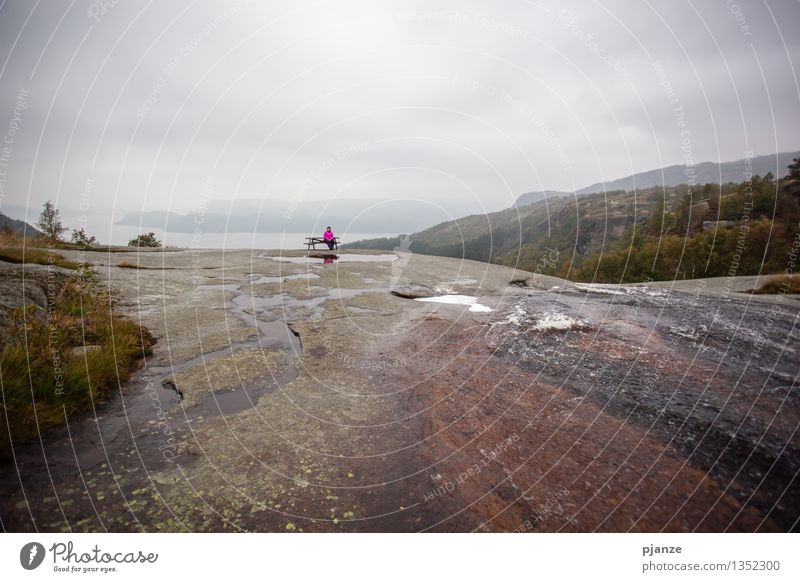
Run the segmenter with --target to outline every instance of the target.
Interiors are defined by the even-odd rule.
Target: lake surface
[[[234,249],[305,249],[305,238],[309,236],[322,236],[322,232],[313,233],[198,233],[166,232],[162,229],[114,224],[103,232],[99,231],[95,233],[101,244],[125,245],[141,233],[153,231],[161,242],[165,245],[189,248]],[[364,239],[397,236],[390,233],[357,233],[335,231],[342,244]]]

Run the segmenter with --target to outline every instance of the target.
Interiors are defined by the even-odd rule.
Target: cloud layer
[[[508,207],[521,192],[546,189],[573,190],[588,184],[675,163],[725,160],[800,148],[797,69],[800,4],[785,2],[740,5],[735,3],[581,3],[564,10],[562,2],[437,2],[434,10],[429,2],[118,2],[5,2],[0,9],[0,78],[0,127],[6,147],[1,205],[38,206],[49,197],[69,207],[193,210],[206,198],[263,200],[357,198],[415,198],[427,200],[453,215]]]

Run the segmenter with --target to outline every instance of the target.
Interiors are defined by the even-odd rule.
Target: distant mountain
[[[800,157],[800,151],[795,151],[754,157],[750,160],[742,159],[724,163],[704,162],[690,168],[684,165],[675,165],[639,173],[607,182],[598,182],[577,190],[574,195],[581,195],[622,190],[629,191],[660,186],[667,187],[688,184],[692,175],[696,185],[711,183],[738,183],[746,180],[746,172],[762,176],[771,173],[777,178],[783,178],[788,172],[787,167],[794,158]],[[573,193],[551,190],[523,193],[515,203],[516,208],[536,203],[546,198],[550,199],[573,195]]]
[[[636,174],[608,182],[598,182],[576,191],[578,195],[620,190],[628,191],[659,186],[676,186],[682,184],[688,184],[691,170],[694,176],[694,184],[699,185],[709,183],[739,183],[745,181],[747,172],[762,176],[771,173],[777,178],[781,178],[788,174],[787,167],[794,158],[800,157],[800,151],[794,151],[754,157],[750,160],[742,159],[724,163],[705,162],[689,167],[682,165],[675,165]]]
[[[448,222],[470,211],[463,200],[454,201],[448,208],[421,201],[425,193],[415,193],[414,198],[406,200],[397,198],[316,200],[292,197],[281,199],[262,199],[212,200],[200,211],[185,213],[160,211],[132,212],[126,213],[118,224],[165,230],[180,233],[194,233],[199,229],[208,233],[247,233],[318,232],[329,224],[336,230],[358,233],[410,233],[424,231],[439,223]],[[521,195],[511,207],[513,211],[547,200],[545,208],[571,198],[593,193],[640,190],[656,187],[681,185],[688,182],[688,168],[682,165],[675,165],[588,186],[574,193],[552,190],[529,192]],[[747,163],[743,160],[721,163],[705,162],[692,167],[696,184],[743,181],[748,165],[753,174],[765,175],[770,172],[777,177],[784,176],[793,157],[800,157],[800,152],[787,152],[755,157]],[[489,223],[484,219],[478,231],[487,235]]]
[[[391,199],[368,200],[362,199],[340,199],[328,201],[310,200],[268,200],[246,199],[232,201],[212,200],[202,211],[183,213],[161,211],[131,212],[125,214],[118,224],[165,229],[173,232],[194,233],[199,229],[206,232],[249,232],[270,233],[291,232],[318,232],[330,224],[335,230],[362,233],[389,233],[412,232],[426,228],[438,221],[452,219],[453,215],[448,213],[446,209],[417,200]]]
[[[549,190],[544,191],[528,192],[518,197],[515,203],[516,207],[526,206],[546,199],[559,198],[570,195],[570,193],[561,191]]]
[[[32,226],[23,221],[10,218],[1,213],[0,214],[0,231],[7,228],[16,234],[31,236],[43,236],[42,233]]]

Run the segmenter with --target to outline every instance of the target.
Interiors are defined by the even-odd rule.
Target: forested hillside
[[[745,182],[694,186],[653,187],[629,192],[619,191],[546,200],[531,205],[483,215],[474,215],[443,223],[411,236],[410,248],[413,252],[486,261],[565,277],[575,281],[630,282],[778,272],[783,270],[800,224],[800,163],[795,159],[786,178],[777,181],[771,174]],[[392,249],[399,245],[399,237],[357,242],[348,247]]]

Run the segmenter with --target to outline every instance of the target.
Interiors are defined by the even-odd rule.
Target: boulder
[[[19,264],[0,261],[0,326],[4,325],[10,321],[10,312],[18,308],[31,305],[35,306],[35,316],[44,321],[46,317],[48,288],[55,294],[60,283],[59,277],[73,272],[60,267],[34,264]]]
[[[410,284],[408,285],[402,285],[391,288],[390,293],[396,296],[408,299],[426,298],[440,295],[435,290],[427,286],[419,284]]]

